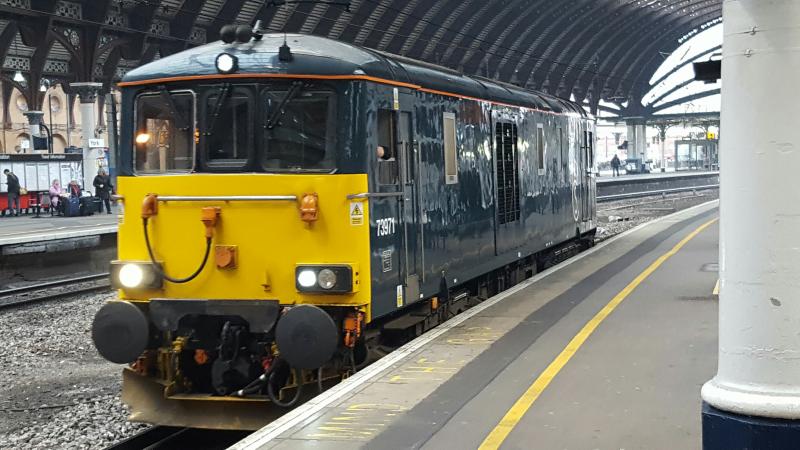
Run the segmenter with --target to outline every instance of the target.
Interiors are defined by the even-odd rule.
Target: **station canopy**
[[[220,28],[227,24],[254,24],[258,19],[269,32],[299,32],[324,36],[449,67],[471,75],[478,75],[576,100],[596,111],[600,101],[641,106],[641,99],[651,89],[650,79],[663,61],[685,41],[722,17],[722,0],[322,0],[0,0],[0,50],[4,62],[1,77],[5,104],[13,87],[22,91],[31,105],[41,106],[47,87],[77,81],[97,81],[109,88],[130,69],[184,49],[218,39]]]

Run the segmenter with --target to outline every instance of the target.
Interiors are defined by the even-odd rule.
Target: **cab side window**
[[[536,146],[538,169],[538,174],[542,176],[545,172],[545,145],[544,124],[537,124]]]
[[[443,115],[443,135],[444,149],[445,171],[445,178],[446,184],[454,184],[458,182],[458,168],[457,153],[456,138],[456,118],[454,113],[445,112]]]
[[[399,179],[396,139],[396,132],[394,122],[394,113],[390,110],[378,110],[377,133],[378,142],[375,151],[375,157],[377,161],[377,167],[378,183],[381,185],[394,185],[398,183]]]

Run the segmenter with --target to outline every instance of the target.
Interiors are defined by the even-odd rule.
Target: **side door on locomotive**
[[[519,130],[520,116],[514,111],[500,107],[493,109],[490,116],[491,120],[494,176],[495,196],[495,224],[494,229],[495,255],[503,255],[512,252],[525,243],[520,237],[521,202],[520,197]]]
[[[589,122],[585,121],[581,127],[582,131],[580,152],[579,153],[579,167],[581,191],[581,222],[587,222],[593,220],[596,214],[595,207],[596,185],[594,170],[594,150],[595,146],[594,137],[594,130]]]
[[[421,156],[418,142],[415,138],[414,92],[403,88],[389,88],[381,87],[374,106],[377,110],[375,133],[376,149],[370,160],[370,170],[373,180],[370,184],[373,190],[370,194],[371,242],[373,265],[373,317],[383,315],[419,300],[424,257],[421,214],[420,181]]]

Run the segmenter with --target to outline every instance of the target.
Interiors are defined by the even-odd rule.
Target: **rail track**
[[[53,300],[84,293],[98,292],[109,289],[108,273],[101,273],[46,282],[15,288],[0,290],[0,309],[20,306],[33,303]]]
[[[694,186],[675,188],[669,188],[650,190],[635,192],[631,192],[620,194],[601,196],[597,196],[597,202],[600,203],[628,199],[639,198],[662,195],[685,192],[692,192],[719,188],[719,184],[713,184],[711,185]]]
[[[150,449],[154,450],[202,448],[208,450],[225,449],[252,433],[248,431],[214,430],[159,426],[152,426],[135,435],[106,448],[106,450],[133,450]]]
[[[686,192],[714,189],[719,188],[719,172],[711,171],[707,172],[679,172],[667,174],[656,174],[605,178],[597,178],[597,202],[601,203],[619,200],[631,199]]]

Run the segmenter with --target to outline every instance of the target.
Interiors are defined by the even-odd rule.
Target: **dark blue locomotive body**
[[[420,300],[450,294],[461,289],[473,296],[488,295],[516,282],[535,271],[542,253],[593,236],[595,227],[595,182],[593,175],[594,120],[580,106],[570,101],[392,55],[312,35],[264,35],[247,43],[214,43],[186,51],[129,73],[125,78],[125,105],[132,105],[135,97],[164,81],[171,91],[206,89],[214,96],[221,76],[216,58],[223,53],[236,57],[235,71],[224,74],[224,82],[239,86],[242,96],[256,96],[273,84],[283,83],[285,92],[295,80],[304,80],[306,90],[322,89],[335,95],[335,170],[328,173],[368,175],[369,191],[353,195],[352,199],[369,198],[372,306],[372,320],[397,313]],[[195,172],[257,172],[266,170],[254,163],[232,168],[206,167],[203,158],[198,156]],[[120,162],[122,175],[134,175],[134,161],[123,154]],[[132,131],[123,128],[122,142],[133,142]],[[286,43],[291,57],[281,59],[278,49]]]
[[[481,79],[474,79],[439,68],[435,69],[387,55],[379,55],[388,64],[397,63],[407,77],[400,80],[422,87],[417,89],[367,83],[360,101],[368,115],[363,133],[368,150],[389,145],[394,161],[373,158],[366,168],[370,174],[373,276],[373,317],[382,316],[421,299],[443,294],[443,285],[453,292],[461,288],[473,295],[479,294],[481,284],[485,286],[484,296],[513,284],[537,269],[538,257],[552,249],[573,241],[590,240],[595,231],[596,187],[593,171],[594,121],[582,108],[570,102]],[[396,137],[390,142],[381,133],[382,121],[389,121]],[[497,286],[497,275],[506,278]],[[455,148],[448,151],[450,137]]]

